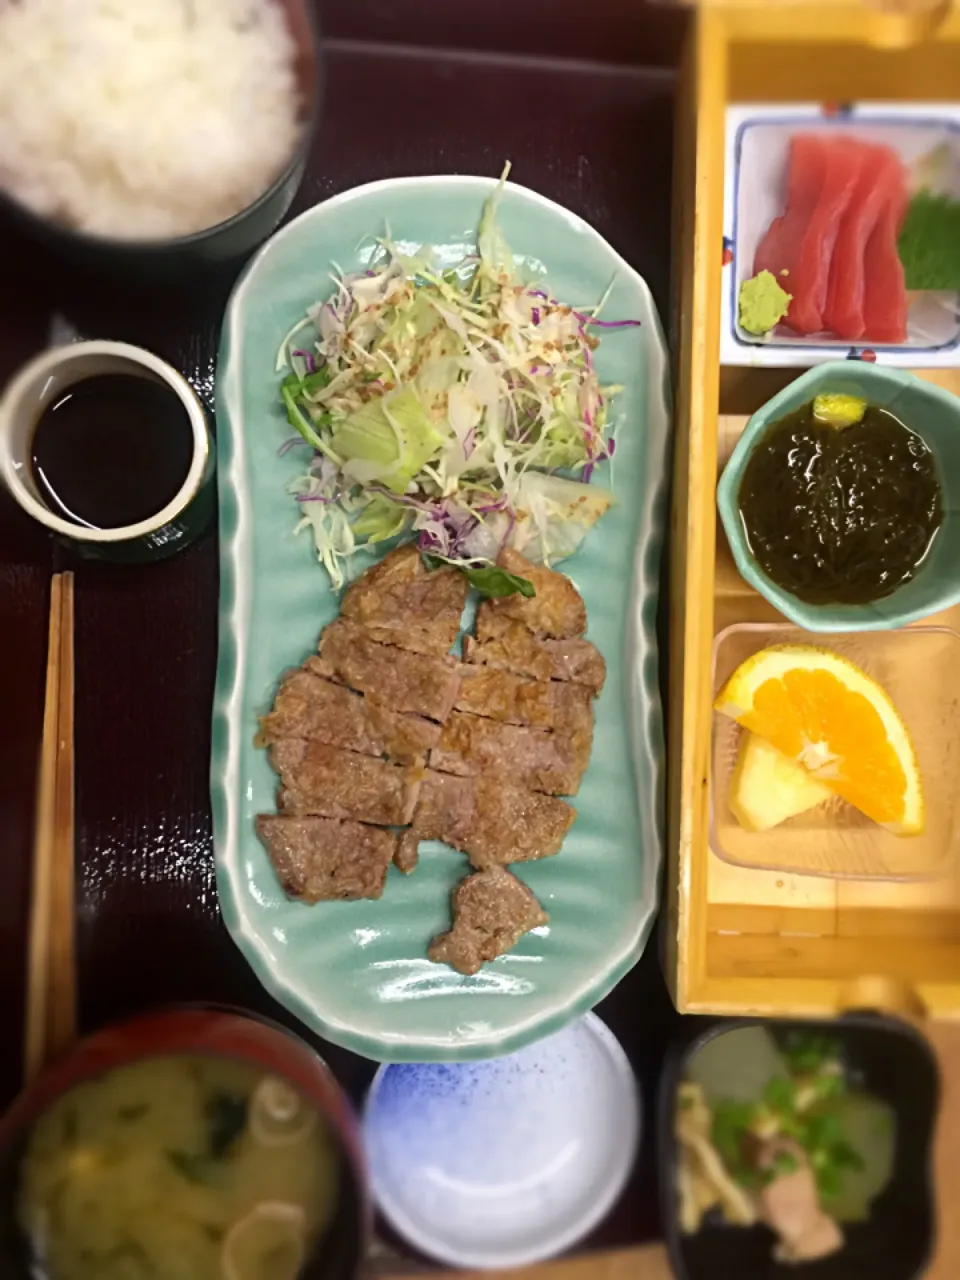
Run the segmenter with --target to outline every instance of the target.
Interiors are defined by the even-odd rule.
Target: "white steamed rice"
[[[88,233],[125,238],[167,238],[203,230],[241,211],[263,192],[288,162],[298,138],[299,98],[293,70],[294,45],[276,0],[0,0],[0,185],[29,208]]]

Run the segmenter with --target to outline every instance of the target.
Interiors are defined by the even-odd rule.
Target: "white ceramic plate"
[[[960,107],[940,103],[921,106],[865,103],[826,107],[820,104],[760,105],[728,108],[726,116],[724,234],[721,342],[721,364],[802,367],[847,357],[903,367],[956,365],[960,360],[960,308],[956,294],[920,293],[913,295],[908,315],[908,342],[903,345],[882,345],[821,338],[759,337],[742,331],[737,320],[740,285],[752,275],[756,249],[773,219],[784,211],[790,139],[797,133],[838,133],[867,142],[888,145],[898,152],[914,182],[922,181],[922,159],[941,146],[949,159],[940,174],[937,189],[960,199]]]
[[[589,1015],[560,1032],[513,1055],[485,1063],[448,1065],[398,1065],[381,1068],[373,1083],[365,1107],[364,1130],[373,1191],[379,1207],[397,1231],[420,1250],[457,1267],[501,1269],[528,1265],[572,1246],[604,1217],[622,1190],[632,1168],[640,1133],[639,1099],[630,1065],[618,1041],[595,1015]]]

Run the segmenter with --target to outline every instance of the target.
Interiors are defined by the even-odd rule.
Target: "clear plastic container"
[[[960,834],[960,634],[945,627],[924,626],[888,631],[814,635],[789,625],[752,623],[729,626],[716,637],[712,655],[715,694],[743,661],[764,648],[784,643],[809,644],[829,649],[853,661],[886,689],[911,734],[920,766],[926,809],[926,829],[920,836],[900,837],[892,834],[837,797],[764,832],[750,832],[741,827],[728,806],[729,789],[738,754],[741,728],[727,716],[713,713],[711,777],[711,848],[723,860],[739,866],[828,877],[910,881],[940,877],[952,870]]]

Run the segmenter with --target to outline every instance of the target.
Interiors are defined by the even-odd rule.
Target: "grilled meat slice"
[[[472,778],[462,778],[427,770],[422,780],[411,828],[417,839],[439,840],[463,852],[464,842],[469,842],[477,806],[477,781]]]
[[[409,712],[442,722],[448,717],[457,693],[459,682],[458,664],[452,655],[434,656],[382,644],[371,639],[365,630],[350,622],[338,620],[326,627],[320,638],[321,671],[327,671],[342,683],[381,702],[396,712]]]
[[[501,618],[505,617],[523,623],[532,631],[560,639],[583,636],[587,627],[587,616],[583,601],[570,579],[558,572],[541,565],[535,565],[515,551],[506,548],[498,557],[498,563],[509,572],[527,579],[533,584],[536,594],[531,598],[516,594],[499,599],[484,601],[478,609],[478,638],[483,639],[484,617],[490,615]]]
[[[427,569],[416,545],[405,544],[390,553],[348,587],[341,604],[341,618],[365,628],[372,639],[427,654],[442,655],[449,651],[458,633],[468,587],[464,574],[452,568]]]
[[[576,816],[576,811],[562,800],[530,791],[503,778],[486,774],[475,778],[461,778],[427,771],[422,782],[412,828],[417,838],[439,840],[467,854],[472,864],[479,868],[547,857],[557,853]]]
[[[414,811],[419,787],[419,775],[414,771],[379,760],[319,743],[289,738],[274,743],[270,751],[271,761],[282,781],[281,804],[284,812],[350,819],[378,824],[403,826],[410,822]]]
[[[311,903],[332,899],[380,898],[389,866],[397,844],[397,837],[389,831],[355,822],[321,817],[297,817],[269,814],[256,817],[256,831],[266,850],[283,888],[289,896]]]
[[[439,745],[430,752],[429,762],[432,769],[463,776],[473,776],[486,772],[504,775],[522,786],[554,795],[575,795],[589,760],[592,738],[592,729],[575,732],[551,732],[529,726],[507,724],[454,710],[442,732]]]
[[[447,963],[464,975],[476,974],[483,964],[512,949],[524,934],[548,922],[548,917],[529,888],[509,872],[496,867],[469,875],[456,886],[451,897],[454,924],[450,931],[437,937],[428,949],[429,959],[439,963]]]
[[[419,837],[414,828],[406,828],[399,835],[396,851],[393,856],[394,865],[404,874],[409,874],[414,871],[418,863],[418,856]]]
[[[321,677],[308,668],[295,671],[280,685],[272,711],[261,719],[260,742],[267,744],[289,737],[305,739],[375,757],[387,756],[401,763],[423,763],[427,752],[439,741],[440,726],[422,717],[396,712],[375,700]]]
[[[459,710],[507,723],[574,732],[592,731],[593,719],[590,690],[581,685],[551,681],[538,681],[490,667],[473,667],[466,665],[461,668],[461,681],[455,707]]]
[[[566,681],[585,686],[596,696],[602,689],[606,674],[605,662],[598,650],[588,641],[578,638],[558,640],[536,635],[524,624],[488,610],[481,604],[477,617],[477,638],[465,636],[464,651],[467,662],[501,669],[540,680]]]

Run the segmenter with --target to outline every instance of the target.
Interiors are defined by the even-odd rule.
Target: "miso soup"
[[[284,1081],[247,1064],[213,1056],[163,1056],[123,1066],[73,1088],[43,1113],[28,1137],[20,1173],[18,1219],[31,1247],[36,1273],[51,1280],[294,1280],[328,1227],[337,1203],[339,1156],[336,1141],[316,1109]]]

